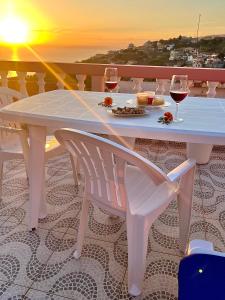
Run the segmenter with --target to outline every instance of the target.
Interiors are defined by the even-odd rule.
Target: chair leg
[[[146,230],[145,218],[137,216],[127,216],[127,229],[128,251],[128,290],[129,294],[133,296],[137,296],[141,294],[142,290],[142,285],[144,277],[146,266],[146,260],[148,240],[148,230]],[[148,223],[149,225],[149,220]]]
[[[79,228],[78,233],[76,248],[76,251],[74,252],[74,256],[77,260],[81,255],[82,249],[84,239],[85,231],[88,221],[88,217],[89,201],[85,196],[83,199],[82,209],[81,212]]]
[[[2,160],[0,160],[0,200],[2,197],[2,192],[3,178],[3,165],[4,161]]]
[[[184,175],[180,182],[179,192],[178,197],[178,204],[179,220],[180,242],[180,250],[184,255],[187,251],[188,242],[189,236],[190,225],[192,206],[192,199],[194,180],[194,175],[195,169],[192,169]]]
[[[75,185],[78,185],[79,183],[78,176],[79,170],[77,157],[74,157],[74,156],[70,154],[70,157],[72,166],[73,174]]]

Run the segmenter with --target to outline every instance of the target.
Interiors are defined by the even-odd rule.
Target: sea
[[[40,60],[48,62],[61,62],[72,63],[81,61],[87,59],[96,54],[104,54],[111,50],[115,50],[110,47],[105,46],[87,47],[74,47],[45,46],[32,46],[31,49],[23,47],[10,47],[0,46],[0,60],[31,61],[40,61]]]

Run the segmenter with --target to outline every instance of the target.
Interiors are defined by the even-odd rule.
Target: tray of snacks
[[[142,92],[144,93],[138,93],[137,95],[137,99],[131,99],[127,101],[127,104],[134,106],[135,104],[137,107],[154,108],[160,108],[167,107],[171,105],[170,102],[164,100],[163,97],[152,95],[146,92]]]
[[[136,107],[128,107],[124,106],[126,107],[118,107],[114,109],[113,109],[106,111],[114,116],[119,117],[136,117],[148,115],[144,108]]]

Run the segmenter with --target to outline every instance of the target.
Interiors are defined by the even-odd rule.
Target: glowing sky
[[[172,37],[180,35],[194,36],[196,33],[198,14],[202,13],[202,18],[200,30],[200,35],[225,34],[225,0],[150,0],[52,0],[0,0],[0,20],[4,18],[7,14],[18,16],[29,24],[30,35],[29,40],[31,44],[45,43],[51,45],[85,46],[89,45],[120,46],[127,45],[130,41],[138,45],[149,39],[156,39]]]

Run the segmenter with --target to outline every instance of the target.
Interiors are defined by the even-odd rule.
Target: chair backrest
[[[3,107],[21,99],[25,97],[23,94],[17,91],[7,87],[0,87],[0,108],[4,108]],[[1,131],[0,129],[0,148],[2,144],[7,143],[10,139],[15,138],[16,135],[12,133],[10,133],[2,129]],[[21,128],[21,124],[11,121],[7,121],[0,119],[0,126],[6,126],[14,128]]]
[[[156,166],[135,152],[109,140],[83,131],[68,129],[56,130],[55,135],[58,141],[65,146],[68,151],[74,156],[77,156],[85,174],[85,190],[94,200],[100,202],[105,206],[121,210],[126,210],[127,194],[126,196],[125,178],[126,164],[127,162],[137,167],[147,174],[156,185],[168,180],[167,176]]]
[[[7,87],[0,87],[0,108],[1,108],[16,101],[21,99],[25,97],[24,95],[17,91]]]

